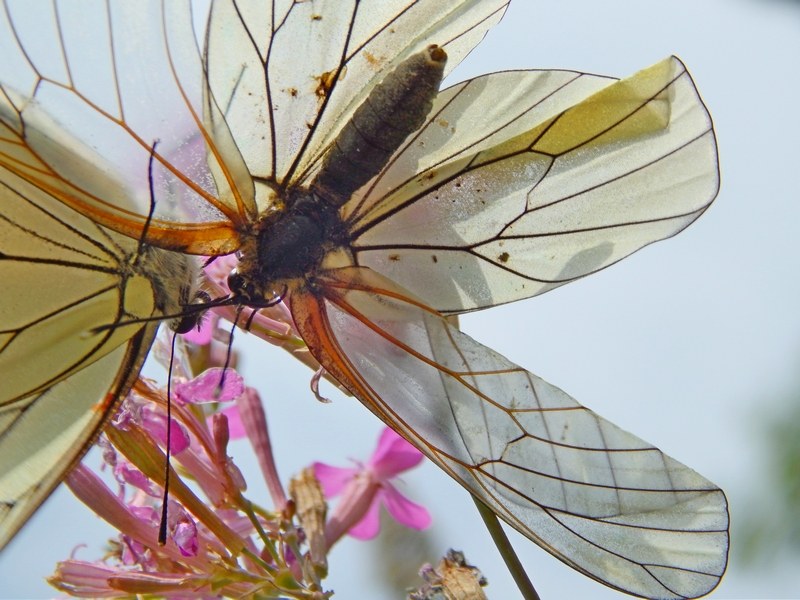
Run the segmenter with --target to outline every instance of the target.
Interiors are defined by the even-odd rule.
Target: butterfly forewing
[[[404,290],[368,269],[341,269],[323,274],[316,282],[314,294],[299,289],[292,294],[292,309],[301,332],[322,364],[389,425],[399,431],[515,528],[582,572],[626,592],[649,597],[696,597],[713,589],[724,571],[727,542],[727,505],[723,493],[707,479],[575,402],[570,396],[468,337]]]
[[[265,2],[214,3],[212,10],[206,55],[210,85],[253,176],[283,186],[305,181],[325,150],[374,86],[407,57],[433,43],[443,46],[449,56],[447,70],[452,70],[502,16],[509,0],[470,0],[444,3],[436,0],[385,2],[381,0],[325,0],[317,2]]]
[[[411,203],[410,198],[419,198],[459,173],[476,154],[533,130],[569,107],[576,105],[595,92],[614,83],[614,79],[569,71],[508,71],[489,74],[456,84],[439,92],[427,121],[400,149],[376,178],[355,196],[342,213],[355,235],[369,241],[369,229],[378,225],[379,220]]]
[[[186,256],[141,247],[134,240],[109,232],[7,170],[0,168],[0,275],[5,285],[0,307],[0,372],[3,382],[0,392],[0,549],[4,546],[85,452],[137,376],[158,325],[130,322],[179,310],[194,286],[194,271]]]
[[[369,266],[408,288],[442,313],[456,313],[483,308],[536,295],[609,266],[650,243],[675,235],[702,214],[716,196],[719,183],[715,140],[710,118],[683,64],[673,57],[590,95],[609,80],[566,72],[521,72],[494,74],[461,84],[441,93],[426,125],[408,141],[380,175],[344,208],[345,217],[355,236],[353,245],[358,263]],[[409,180],[415,163],[420,171]]]
[[[98,3],[92,11],[71,2],[43,6],[35,21],[55,33],[47,38],[28,22],[32,11],[23,3],[5,3],[0,15],[4,43],[9,47],[9,58],[0,68],[0,119],[5,143],[0,158],[2,165],[48,189],[62,201],[107,226],[135,238],[141,237],[151,204],[146,175],[154,154],[153,178],[159,201],[148,227],[149,240],[164,247],[206,253],[232,251],[238,243],[235,227],[254,215],[252,185],[234,146],[221,130],[210,133],[203,127],[205,82],[189,5],[179,1],[166,3]],[[81,155],[92,154],[92,169],[77,169],[71,153],[59,151],[65,147]],[[80,34],[88,28],[109,51],[101,53]],[[118,187],[105,186],[105,180],[113,176]],[[223,175],[213,181],[208,169]]]

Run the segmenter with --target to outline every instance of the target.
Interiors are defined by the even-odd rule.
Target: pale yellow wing
[[[85,452],[137,376],[157,328],[157,323],[143,324],[135,320],[178,312],[194,290],[195,268],[186,256],[142,246],[130,239],[108,231],[75,212],[45,192],[0,167],[0,279],[4,282],[0,302],[0,503],[0,549],[4,546]]]
[[[674,56],[619,82],[575,72],[543,71],[495,73],[459,84],[440,93],[426,124],[401,147],[383,171],[344,207],[344,217],[353,236],[356,260],[400,283],[442,313],[459,313],[531,297],[607,267],[650,243],[673,236],[697,219],[715,198],[719,185],[717,150],[711,119],[684,65]]]
[[[7,544],[89,448],[137,376],[155,332],[155,327],[142,330],[124,344],[65,379],[34,394],[0,405],[0,551]],[[31,378],[36,376],[36,363],[32,362],[25,370]],[[4,368],[0,355],[0,370]]]

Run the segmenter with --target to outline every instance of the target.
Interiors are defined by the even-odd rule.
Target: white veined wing
[[[402,61],[434,42],[448,53],[446,72],[450,72],[501,18],[510,0],[464,0],[445,2],[434,0],[407,0],[399,3],[376,0],[331,0],[277,3],[264,0],[248,2],[221,2],[213,4],[206,50],[209,83],[253,178],[286,187],[307,181],[321,156],[372,88]]]
[[[706,478],[576,402],[573,398],[459,331],[442,316],[399,287],[366,268],[336,269],[317,278],[315,291],[300,290],[291,295],[291,307],[299,329],[321,364],[384,421],[392,426],[512,526],[569,565],[591,577],[629,594],[654,598],[692,598],[706,594],[717,585],[727,563],[728,515],[725,494]]]
[[[171,3],[147,2],[141,3],[97,2],[91,6],[66,3],[49,5],[32,12],[29,4],[6,1],[0,15],[0,43],[8,59],[0,67],[0,99],[6,108],[2,113],[3,124],[19,133],[19,143],[0,158],[3,166],[52,193],[56,198],[96,221],[138,240],[146,228],[149,243],[195,253],[227,253],[238,247],[238,227],[255,217],[252,183],[235,145],[221,128],[211,133],[202,125],[205,86],[191,4],[179,0]],[[91,150],[98,162],[94,170],[75,169],[68,156],[58,154],[72,140]],[[142,178],[152,171],[156,196],[154,216],[148,219],[151,195]],[[101,51],[82,34],[88,30],[93,31]],[[120,188],[115,192],[103,183],[111,176]],[[226,174],[213,182],[208,169]],[[223,190],[227,176],[231,185]]]
[[[609,266],[650,243],[673,236],[697,219],[713,201],[719,186],[716,146],[711,120],[684,65],[674,56],[621,81],[567,71],[497,72],[453,86],[440,94],[426,124],[401,148],[390,163],[343,211],[353,234],[356,260],[392,278],[445,314],[464,312],[534,296]]]
[[[178,314],[191,297],[196,273],[192,260],[183,255],[150,247],[105,229],[55,199],[55,188],[67,189],[68,185],[54,176],[52,189],[43,189],[0,166],[0,276],[5,284],[0,304],[0,456],[0,550],[4,547],[91,445],[137,377],[159,325],[134,321],[164,314]],[[105,186],[109,194],[119,193],[117,184],[96,167],[101,158],[92,161],[82,145],[62,139],[63,144],[50,139],[51,156],[64,158],[66,172],[95,179],[97,188]],[[43,165],[23,148],[19,132],[9,125],[14,120],[6,104],[0,107],[3,118],[0,152],[21,170],[35,170]]]

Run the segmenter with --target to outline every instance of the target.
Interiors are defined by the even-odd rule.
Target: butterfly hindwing
[[[649,597],[696,597],[715,587],[725,569],[728,515],[726,498],[719,488],[689,468],[577,403],[573,398],[454,328],[446,319],[401,288],[366,268],[351,268],[325,272],[315,281],[314,292],[294,290],[290,302],[298,327],[320,363],[389,426],[397,430],[516,529],[576,569],[626,593]]]

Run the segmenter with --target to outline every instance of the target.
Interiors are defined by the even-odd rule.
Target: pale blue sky
[[[466,317],[462,325],[471,335],[573,395],[576,399],[699,471],[728,492],[734,527],[752,490],[767,485],[761,464],[762,441],[757,435],[757,419],[780,410],[770,400],[780,396],[794,376],[800,353],[800,277],[800,192],[797,175],[800,163],[797,60],[800,55],[800,7],[797,3],[763,0],[674,0],[668,3],[639,0],[565,0],[561,2],[514,0],[505,19],[467,59],[452,80],[513,68],[567,68],[624,77],[672,53],[685,61],[715,121],[722,166],[722,190],[714,206],[695,224],[676,238],[650,247],[606,271],[537,298]],[[285,478],[316,458],[340,464],[348,457],[365,458],[373,448],[380,425],[355,400],[338,397],[332,405],[320,406],[307,390],[308,372],[278,350],[239,335],[246,346],[245,375],[251,374],[267,403],[280,469]],[[93,552],[81,551],[81,557],[97,556],[98,521],[62,489],[0,558],[0,597],[53,597],[41,578],[82,539],[95,544]],[[466,493],[430,464],[405,477],[410,494],[430,508],[441,552],[456,546],[489,577],[489,598],[514,598],[518,596]],[[517,534],[511,536],[543,599],[625,597],[575,572]],[[800,597],[796,560],[757,570],[744,569],[734,555],[729,570],[714,599]],[[339,598],[380,597],[369,576],[371,545],[347,540],[332,552],[329,583]]]

